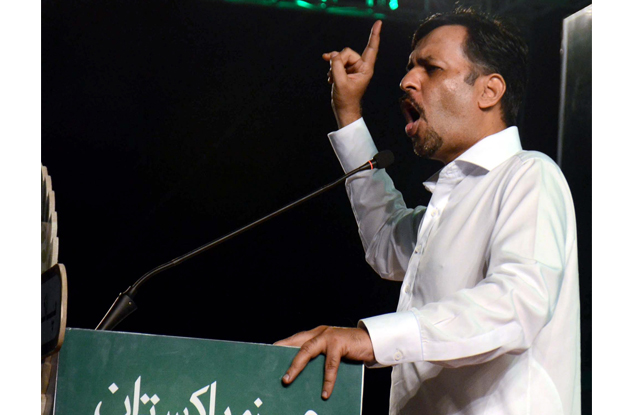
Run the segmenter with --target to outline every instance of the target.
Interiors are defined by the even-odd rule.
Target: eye
[[[429,65],[425,65],[425,69],[428,74],[431,74],[442,68],[433,65],[427,64]]]

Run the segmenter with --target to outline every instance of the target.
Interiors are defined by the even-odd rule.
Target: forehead
[[[411,55],[412,60],[427,58],[433,58],[438,60],[451,61],[455,62],[462,61],[468,62],[467,58],[464,51],[465,40],[467,36],[467,31],[466,27],[459,25],[446,25],[435,29],[418,42],[414,50]]]

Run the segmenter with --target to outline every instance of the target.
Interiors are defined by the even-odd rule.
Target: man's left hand
[[[305,367],[310,360],[321,354],[325,354],[325,369],[322,398],[327,399],[331,396],[336,380],[339,365],[342,357],[352,360],[366,362],[373,362],[375,358],[371,341],[369,335],[366,330],[359,328],[344,328],[324,326],[320,326],[312,330],[302,332],[283,340],[276,342],[275,345],[301,347],[282,380],[286,385],[292,383]]]

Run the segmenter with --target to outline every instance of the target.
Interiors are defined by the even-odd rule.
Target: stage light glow
[[[314,9],[315,7],[311,4],[305,1],[301,0],[296,0],[295,4],[296,3],[299,7],[301,7],[309,9]]]
[[[396,9],[398,0],[359,0],[360,5],[355,5],[355,0],[349,0],[345,1],[341,0],[218,0],[226,3],[243,4],[273,7],[279,9],[288,9],[312,12],[328,13],[338,15],[378,19],[384,20],[394,15],[391,11]],[[389,10],[389,14],[383,13],[384,9]]]

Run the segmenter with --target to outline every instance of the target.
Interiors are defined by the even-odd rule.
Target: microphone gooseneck
[[[357,168],[349,172],[337,180],[300,199],[285,206],[272,213],[218,239],[208,243],[157,267],[145,274],[123,292],[119,294],[117,298],[106,314],[95,329],[98,330],[111,330],[131,313],[138,308],[134,299],[134,297],[141,286],[154,276],[159,273],[173,267],[230,239],[320,194],[336,186],[344,181],[351,176],[361,171],[386,168],[393,163],[394,159],[393,152],[386,150],[377,154],[373,158]]]

